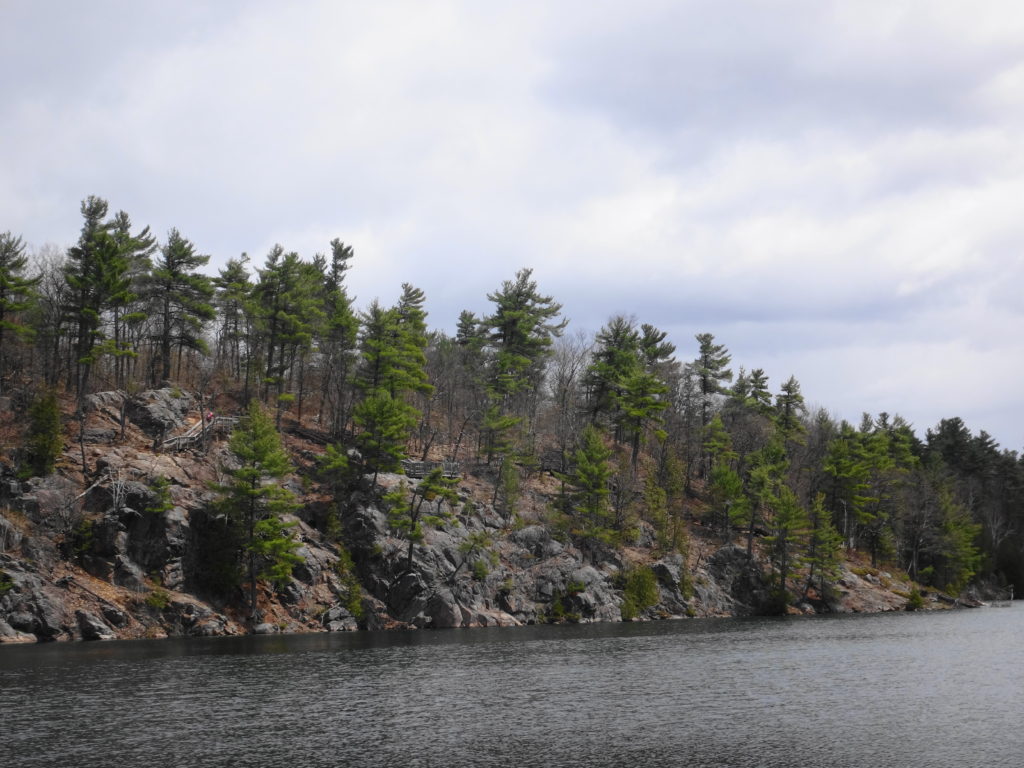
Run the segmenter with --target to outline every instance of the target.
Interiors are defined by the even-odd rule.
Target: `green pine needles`
[[[293,470],[271,418],[257,401],[252,401],[248,412],[230,438],[229,447],[241,466],[229,471],[230,481],[218,489],[221,493],[219,508],[234,525],[242,528],[249,587],[249,616],[251,625],[255,625],[257,617],[257,578],[265,578],[280,586],[288,582],[293,566],[302,561],[295,553],[299,545],[290,534],[291,525],[280,518],[295,509],[294,495],[278,482]]]

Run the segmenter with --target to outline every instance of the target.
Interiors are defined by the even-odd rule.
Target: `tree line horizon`
[[[204,393],[229,392],[243,404],[259,399],[280,426],[283,416],[314,423],[343,445],[359,448],[358,472],[365,477],[397,469],[404,458],[436,456],[477,462],[493,470],[495,505],[513,512],[521,480],[542,467],[563,481],[551,520],[586,548],[626,544],[641,520],[653,526],[661,548],[685,548],[685,522],[704,525],[726,540],[763,541],[782,595],[798,567],[820,594],[835,575],[839,550],[861,550],[876,563],[895,562],[921,583],[956,592],[977,577],[998,585],[1024,581],[1024,461],[982,431],[975,435],[959,417],[944,418],[921,439],[900,415],[865,414],[856,425],[806,405],[795,375],[773,390],[763,368],[733,368],[731,352],[710,333],[697,333],[694,357],[680,360],[666,332],[632,317],[615,315],[594,335],[568,334],[558,301],[540,291],[530,269],[522,269],[486,296],[491,313],[460,312],[453,335],[427,327],[424,292],[407,282],[391,307],[375,299],[359,310],[345,289],[354,249],[337,238],[308,260],[276,244],[258,267],[243,253],[210,277],[200,271],[210,260],[175,228],[163,243],[97,196],[81,203],[82,229],[75,245],[30,256],[20,236],[0,233],[0,395],[10,397],[14,411],[28,413],[47,391],[74,399],[81,419],[86,395],[111,389],[129,393],[171,381]],[[30,424],[16,461],[32,462]]]

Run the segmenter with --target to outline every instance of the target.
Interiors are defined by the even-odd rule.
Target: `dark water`
[[[622,625],[129,642],[0,648],[0,766],[631,766],[839,766],[855,768],[1024,765],[1024,604],[1009,608],[943,613],[772,620],[701,620]]]

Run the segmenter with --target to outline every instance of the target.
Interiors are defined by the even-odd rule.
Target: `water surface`
[[[90,643],[0,648],[0,766],[424,766],[796,766],[873,767],[1018,766],[1024,763],[1024,609],[787,619],[697,620],[631,624]]]

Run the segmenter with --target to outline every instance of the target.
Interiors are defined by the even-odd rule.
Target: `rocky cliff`
[[[585,552],[544,525],[544,488],[534,488],[522,514],[509,521],[493,510],[485,480],[466,475],[458,503],[448,505],[448,522],[428,530],[407,561],[408,543],[391,530],[372,493],[354,493],[335,505],[310,471],[322,446],[301,429],[287,443],[299,470],[288,484],[302,502],[292,529],[301,559],[287,585],[260,587],[261,632],[347,631],[361,629],[503,626],[552,621],[620,621],[629,573],[646,568],[653,576],[653,593],[636,610],[639,619],[749,615],[768,604],[768,584],[762,563],[738,546],[719,544],[694,527],[688,554],[660,553],[639,543],[653,539],[641,526],[636,546]],[[0,468],[0,642],[218,635],[245,633],[242,591],[213,589],[208,554],[221,526],[211,504],[216,495],[212,488],[233,460],[221,435],[169,453],[167,439],[188,430],[199,419],[195,398],[168,387],[128,397],[119,393],[100,393],[89,398],[86,422],[69,426],[65,456],[52,476],[19,480],[8,465]],[[907,586],[889,574],[849,565],[830,599],[800,604],[803,612],[899,610],[905,606]],[[157,477],[169,480],[170,503],[162,503],[152,483]],[[384,489],[408,480],[393,474],[378,478]],[[933,595],[927,603],[936,607],[944,604]]]

